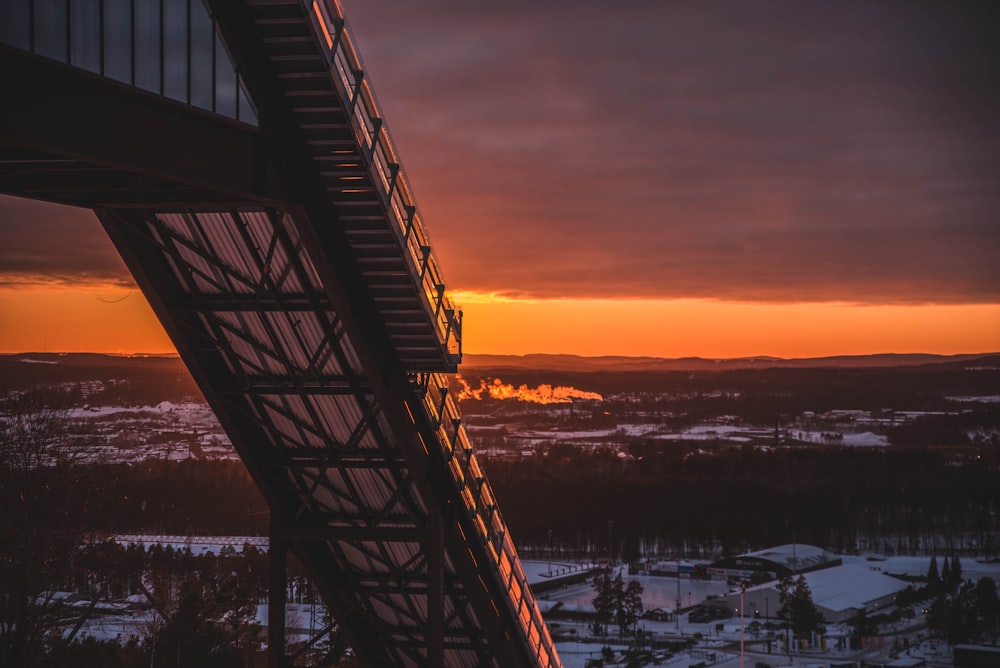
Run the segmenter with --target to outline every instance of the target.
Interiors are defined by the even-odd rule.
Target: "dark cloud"
[[[517,296],[688,297],[789,301],[930,302],[1000,302],[1000,82],[999,31],[987,3],[941,2],[623,2],[570,1],[342,0],[451,286]],[[14,278],[42,275],[122,280],[125,272],[90,213],[29,205],[4,197],[0,201],[0,274]]]
[[[123,285],[131,285],[131,278],[93,213],[89,210],[26,200],[0,194],[0,285],[115,283]]]
[[[464,288],[534,296],[688,296],[742,299],[934,302],[996,301],[1000,296],[1000,123],[999,33],[982,5],[943,3],[539,3],[398,2],[369,0],[344,3],[450,281]]]

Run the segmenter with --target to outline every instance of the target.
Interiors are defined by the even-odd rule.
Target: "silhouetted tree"
[[[51,589],[70,578],[69,555],[75,552],[82,538],[91,485],[89,469],[73,466],[83,455],[85,443],[79,436],[68,432],[66,417],[75,396],[64,392],[35,390],[8,396],[0,406],[0,583],[0,667],[35,665],[44,649],[45,636],[57,625],[61,605]]]
[[[596,613],[596,618],[594,630],[597,634],[606,634],[608,625],[614,617],[618,599],[621,595],[621,589],[622,581],[620,575],[616,578],[611,576],[611,568],[603,568],[596,573],[593,580],[593,585],[596,595],[592,602]]]
[[[852,629],[851,634],[852,638],[856,641],[862,638],[875,635],[877,632],[877,625],[870,619],[867,616],[866,610],[862,608],[855,616],[851,618],[848,622]]]
[[[176,605],[154,637],[154,665],[168,667],[179,665],[209,668],[230,666],[238,668],[244,665],[260,651],[259,627],[256,621],[256,608],[258,593],[234,572],[230,574],[189,576],[181,583]]]
[[[782,579],[778,586],[779,600],[781,604],[778,614],[790,627],[793,634],[796,638],[808,637],[811,633],[825,631],[822,615],[814,604],[810,590],[804,576],[800,575],[794,580],[789,576]]]
[[[626,585],[620,572],[612,577],[610,569],[603,569],[595,575],[593,583],[596,594],[593,603],[597,616],[594,632],[599,632],[602,627],[605,633],[608,624],[613,621],[618,625],[620,637],[626,635],[641,615],[643,608],[641,597],[643,588],[640,582],[632,580]]]
[[[971,581],[965,582],[955,593],[941,593],[930,607],[927,619],[928,629],[945,637],[949,644],[990,640],[996,637],[996,612],[998,607],[995,582],[988,578],[984,578],[975,586]]]
[[[70,642],[61,638],[51,639],[44,661],[45,668],[147,668],[150,664],[150,649],[135,636],[125,639],[99,640],[89,636],[83,639]]]
[[[963,572],[959,556],[953,556],[951,564],[951,569],[949,581],[949,585],[953,588],[959,587],[963,580]]]
[[[932,555],[926,578],[930,587],[936,587],[940,582],[940,577],[937,562],[936,555]]]
[[[998,595],[996,582],[991,577],[983,577],[977,583],[975,589],[975,603],[978,616],[981,622],[981,628],[983,635],[983,640],[990,641],[995,641],[997,637],[997,627],[1000,622],[1000,599]]]
[[[616,615],[616,620],[620,630],[621,635],[627,634],[637,622],[643,611],[643,606],[641,598],[643,587],[639,581],[635,580],[630,580],[624,590]]]

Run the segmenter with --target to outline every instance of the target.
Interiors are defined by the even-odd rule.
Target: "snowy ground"
[[[755,641],[745,632],[747,658],[744,665],[751,666],[759,662],[769,666],[828,666],[833,661],[888,661],[897,638],[900,645],[909,647],[897,653],[899,658],[922,658],[933,664],[950,664],[950,651],[946,644],[926,639],[926,631],[919,617],[908,627],[899,627],[896,633],[885,637],[879,646],[863,650],[835,650],[835,640],[831,639],[829,652],[813,651],[790,655],[782,652],[777,642],[773,640],[770,654],[764,641]],[[683,613],[678,620],[667,622],[641,621],[638,627],[653,634],[656,639],[699,637],[698,648],[715,652],[716,660],[713,667],[734,668],[740,666],[738,652],[741,622],[738,617],[711,623],[691,623]],[[702,602],[711,596],[723,597],[730,588],[723,582],[695,580],[684,577],[631,576],[623,574],[626,580],[639,580],[643,586],[644,608],[675,608],[680,583],[681,610]],[[565,668],[583,668],[588,659],[599,658],[603,643],[571,640],[590,636],[590,631],[584,622],[548,619],[547,624],[556,641],[556,645]],[[863,555],[842,557],[845,564],[857,564],[886,574],[926,575],[930,563],[930,556],[895,556]],[[595,593],[590,583],[577,583],[564,588],[539,594],[544,610],[561,601],[565,606],[591,606]],[[961,558],[965,578],[977,579],[988,576],[1000,582],[1000,563],[983,563],[970,558]],[[662,661],[657,665],[684,667],[705,660],[701,655],[694,656],[686,652]],[[847,629],[831,625],[828,629],[831,636],[847,636]],[[525,571],[539,563],[544,567],[546,562],[528,562]],[[625,646],[612,644],[615,649],[622,650]]]
[[[844,564],[859,564],[876,571],[892,575],[901,574],[915,576],[922,576],[928,574],[931,556],[892,556],[870,555],[852,556],[842,556]],[[990,577],[1000,583],[1000,562],[987,563],[970,557],[960,557],[963,578],[977,580],[983,577]],[[938,567],[943,566],[940,557]],[[943,558],[944,554],[938,556]]]
[[[77,432],[88,441],[87,456],[95,461],[131,462],[149,458],[178,460],[192,458],[215,459],[236,459],[236,453],[208,405],[197,401],[178,403],[165,401],[155,405],[133,407],[101,405],[90,405],[70,410],[67,416],[78,425]],[[740,445],[745,444],[774,445],[775,429],[741,425],[728,415],[682,429],[666,427],[653,421],[624,422],[597,428],[549,428],[519,424],[515,412],[510,423],[478,427],[476,415],[467,418],[467,426],[475,443],[478,434],[492,435],[502,426],[506,435],[506,450],[489,450],[494,455],[534,454],[538,447],[561,443],[587,448],[603,447],[628,439],[640,438],[668,443],[691,442]],[[833,411],[818,416],[811,414],[781,427],[777,436],[786,444],[884,447],[889,444],[885,433],[892,425],[919,417],[926,413],[898,411],[891,419],[860,411]]]
[[[766,642],[753,639],[745,632],[746,665],[789,666],[828,666],[831,661],[886,661],[891,653],[894,642],[907,643],[909,648],[898,653],[899,657],[923,658],[934,664],[948,664],[951,652],[945,644],[927,640],[918,618],[913,625],[884,638],[882,645],[859,651],[849,650],[785,654],[774,640],[769,653]],[[690,623],[685,613],[679,619],[667,622],[641,621],[639,627],[659,639],[698,638],[694,653],[682,652],[668,659],[662,651],[659,665],[685,668],[714,654],[715,662],[707,665],[723,668],[737,668],[740,664],[738,653],[740,630],[739,617],[708,623]],[[730,588],[723,582],[691,579],[687,577],[629,576],[622,570],[625,580],[638,580],[643,586],[643,602],[646,609],[660,608],[675,609],[679,597],[682,611],[712,597],[723,597]],[[588,659],[599,658],[602,647],[607,644],[620,651],[625,647],[611,639],[600,642],[583,642],[573,639],[589,637],[592,633],[584,621],[548,618],[547,622],[565,668],[584,668]],[[82,625],[78,637],[128,640],[131,636],[145,638],[159,623],[156,613],[147,609],[132,609],[118,614],[95,614]],[[892,556],[843,556],[844,564],[855,564],[886,573],[916,575],[926,574],[930,561],[928,556]],[[539,594],[540,607],[547,611],[559,602],[564,609],[587,608],[596,594],[588,581]],[[522,563],[530,583],[569,578],[591,568],[592,564],[527,560]],[[287,610],[288,627],[297,639],[323,627],[323,614],[321,606],[290,603]],[[207,542],[194,538],[173,536],[169,543],[177,547],[205,551],[227,544],[239,549],[246,542],[261,543],[258,537],[217,537]],[[980,563],[971,558],[961,560],[964,576],[973,579],[988,576],[1000,581],[1000,563]],[[264,627],[267,622],[267,603],[258,606],[258,622]],[[135,536],[117,536],[122,542],[134,542]],[[832,637],[838,635],[838,626],[828,628]]]

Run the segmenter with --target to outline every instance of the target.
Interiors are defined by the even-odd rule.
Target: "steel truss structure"
[[[131,70],[82,69],[73,59],[73,39],[81,39],[71,5],[38,0],[9,0],[27,37],[12,39],[9,25],[0,49],[0,75],[13,103],[0,110],[0,191],[93,208],[224,427],[272,510],[270,546],[272,578],[269,632],[272,666],[293,665],[309,646],[284,646],[285,559],[289,551],[304,564],[350,645],[367,666],[556,666],[560,663],[490,488],[478,463],[444,374],[455,371],[461,356],[461,313],[450,303],[417,208],[339,4],[326,0],[91,0],[103,18],[112,6],[131,12],[95,38],[104,64],[106,50],[130,44]],[[135,50],[142,17],[184,17],[159,28],[160,64],[168,64],[172,47],[187,67],[187,96],[140,86]],[[250,124],[215,107],[235,80],[253,111]],[[211,57],[199,61],[191,26],[212,26]],[[195,97],[201,65],[228,74]],[[61,28],[66,32],[66,58],[39,52],[38,41],[50,46]],[[60,132],[46,132],[58,114],[74,116]],[[121,112],[118,131],[99,112]]]

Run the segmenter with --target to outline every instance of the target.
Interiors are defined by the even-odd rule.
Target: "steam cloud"
[[[549,384],[541,384],[535,388],[530,388],[523,384],[516,388],[510,384],[505,384],[499,377],[491,380],[481,378],[478,389],[473,389],[465,379],[458,375],[456,379],[461,387],[458,397],[459,401],[470,400],[483,400],[484,394],[488,398],[501,400],[508,399],[542,404],[565,403],[571,403],[574,399],[603,400],[603,396],[597,393],[578,389],[573,387],[559,386],[554,387]]]

